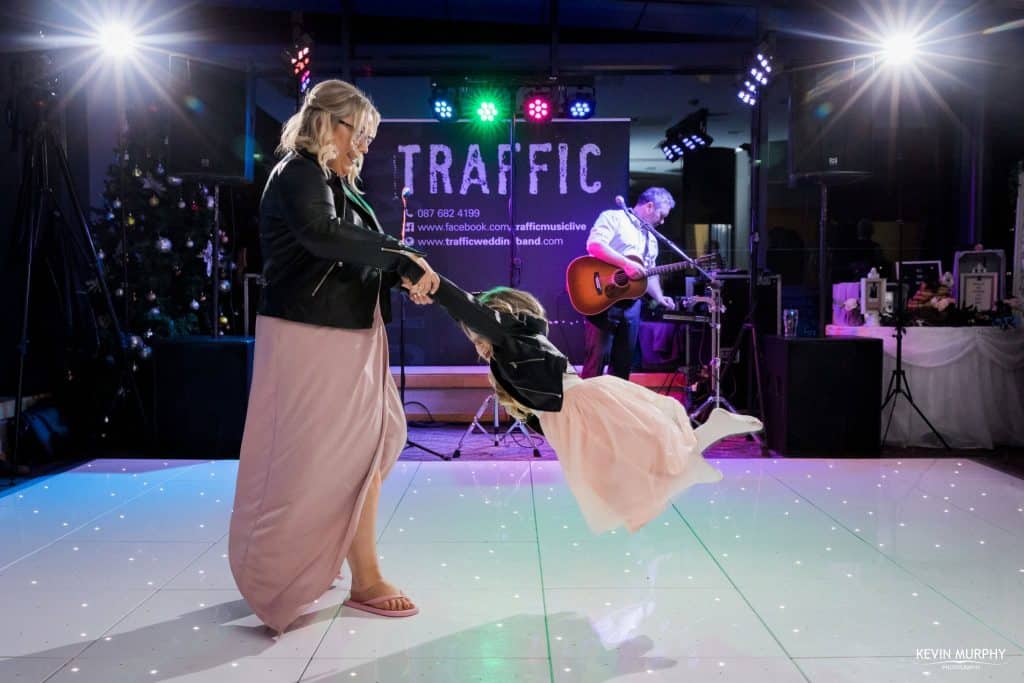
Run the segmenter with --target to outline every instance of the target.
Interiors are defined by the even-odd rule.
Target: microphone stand
[[[404,412],[406,404],[405,398],[406,382],[406,345],[405,340],[406,300],[407,296],[400,292],[399,341],[399,364],[400,368],[399,381],[399,390],[400,398]],[[444,460],[449,460],[449,457],[433,449],[424,446],[408,438],[408,429],[407,436],[403,451],[409,448],[416,448]],[[402,211],[400,241],[405,245],[405,231],[407,215],[407,199],[409,192],[408,188],[403,188],[401,195]]]
[[[618,197],[617,204],[639,228],[653,235],[708,280],[707,293],[712,302],[709,306],[712,356],[710,363],[713,394],[708,397],[690,416],[691,422],[708,407],[713,404],[715,408],[724,407],[734,414],[738,412],[727,400],[721,397],[720,381],[721,363],[721,315],[724,311],[721,292],[722,282],[704,268],[671,240],[662,234],[653,226],[639,217]]]

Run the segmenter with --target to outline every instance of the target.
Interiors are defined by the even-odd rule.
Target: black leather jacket
[[[561,410],[563,398],[563,377],[568,365],[568,359],[547,339],[548,321],[525,314],[515,316],[486,307],[473,296],[442,277],[440,287],[433,297],[455,319],[489,341],[494,346],[489,368],[495,379],[512,397],[525,406],[537,411],[556,412]]]
[[[260,314],[315,325],[363,330],[372,326],[374,309],[379,300],[384,321],[390,321],[390,290],[404,274],[417,281],[421,272],[406,255],[422,253],[384,234],[373,213],[359,204],[350,188],[334,174],[327,179],[313,155],[302,152],[287,154],[273,169],[263,192],[260,205],[260,238],[265,261],[263,271],[264,286]]]

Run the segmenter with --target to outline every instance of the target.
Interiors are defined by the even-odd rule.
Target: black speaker
[[[212,182],[252,182],[254,174],[254,112],[250,74],[240,71],[191,59],[175,57],[170,60],[170,89],[176,106],[170,111],[167,124],[167,171],[169,175],[204,178]]]
[[[789,129],[788,161],[790,181],[795,182],[806,179],[834,182],[852,181],[867,177],[873,169],[873,131],[879,88],[867,87],[875,67],[873,60],[860,59],[790,72]]]
[[[686,154],[682,177],[681,217],[684,225],[703,224],[726,224],[731,225],[735,224],[736,186],[736,151],[731,148],[703,148]]]
[[[725,273],[718,276],[722,284],[722,302],[725,308],[721,318],[721,343],[725,348],[735,345],[741,328],[747,317],[750,308],[749,275],[745,273]],[[759,335],[776,335],[781,333],[781,282],[778,276],[762,276],[759,280],[756,289],[757,302],[752,320]]]
[[[771,336],[765,339],[765,392],[766,428],[769,448],[786,455],[804,455],[820,457],[845,456],[877,456],[880,451],[882,372],[882,339],[847,337],[823,338],[790,338]]]
[[[238,457],[244,426],[253,365],[254,339],[246,337],[182,337],[164,340],[153,345],[154,397],[154,455],[159,457],[224,458]]]

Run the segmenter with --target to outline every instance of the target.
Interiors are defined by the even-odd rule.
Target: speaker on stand
[[[173,176],[202,179],[211,183],[228,184],[252,182],[254,174],[255,119],[252,92],[252,74],[206,62],[172,55],[169,61],[170,91],[176,107],[167,116],[167,174]]]
[[[831,285],[828,265],[827,240],[829,187],[857,182],[870,177],[873,166],[873,135],[876,94],[867,85],[876,65],[873,58],[863,58],[790,72],[789,129],[789,152],[788,156],[790,184],[815,184],[819,189],[818,335],[823,337],[831,306]]]

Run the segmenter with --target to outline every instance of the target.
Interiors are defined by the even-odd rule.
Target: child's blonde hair
[[[481,303],[489,308],[515,316],[523,313],[546,320],[546,313],[542,305],[537,298],[528,292],[508,287],[497,287],[480,294],[477,298]],[[512,417],[521,420],[527,420],[532,414],[531,410],[513,398],[495,379],[493,375],[489,373],[489,380],[496,393],[499,402]],[[467,336],[473,337],[472,331],[463,325],[463,329]]]

